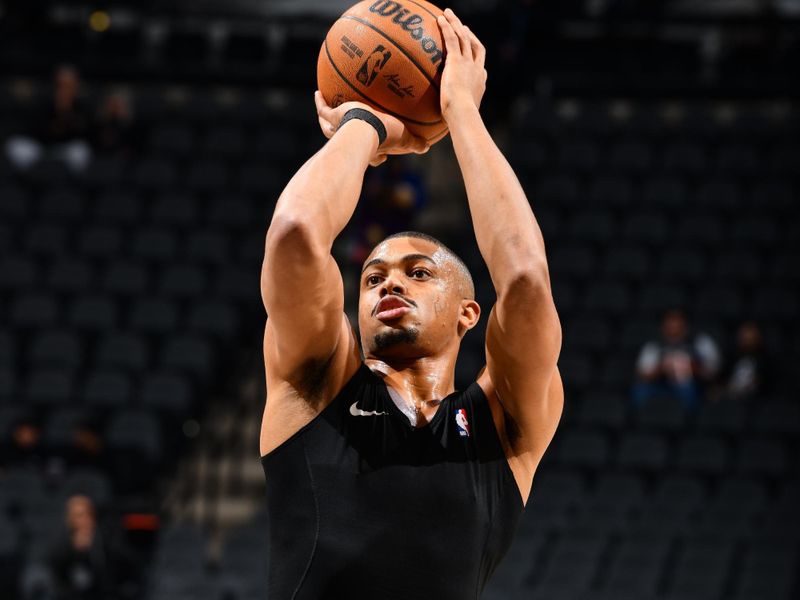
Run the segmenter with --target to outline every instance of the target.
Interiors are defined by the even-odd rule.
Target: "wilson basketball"
[[[361,101],[402,120],[411,132],[432,142],[437,140],[448,130],[440,111],[439,87],[445,56],[444,42],[436,19],[444,11],[424,0],[366,0],[351,7],[336,21],[329,31],[320,51],[317,69],[318,87],[329,106],[334,107],[348,101]]]

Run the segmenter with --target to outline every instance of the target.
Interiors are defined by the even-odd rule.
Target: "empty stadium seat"
[[[184,376],[176,372],[156,372],[146,374],[142,380],[139,396],[141,403],[145,406],[163,413],[167,413],[180,416],[186,414],[193,401],[192,387],[190,381]]]
[[[4,255],[0,260],[0,292],[18,290],[23,290],[32,288],[37,281],[38,275],[38,271],[36,262],[30,258],[22,256]]]
[[[665,468],[669,459],[669,445],[664,437],[655,433],[629,432],[623,434],[620,438],[616,462],[620,467],[628,469],[656,470]]]
[[[725,442],[717,437],[709,436],[699,436],[682,439],[677,448],[677,459],[676,463],[679,468],[684,470],[703,473],[720,473],[729,466],[730,452]]]
[[[77,293],[89,290],[93,286],[94,278],[94,269],[90,263],[81,259],[64,256],[53,261],[47,270],[46,281],[48,288],[57,292],[68,293]]]
[[[75,297],[68,307],[67,318],[70,325],[82,331],[102,331],[112,329],[116,326],[118,317],[117,310],[117,305],[112,298],[101,294],[88,294]]]
[[[190,166],[186,178],[186,184],[188,189],[193,192],[202,194],[217,193],[224,193],[229,184],[230,178],[230,174],[226,165],[221,161],[210,159],[206,159],[194,163]]]
[[[235,334],[238,328],[238,315],[231,304],[220,300],[213,300],[194,303],[189,313],[187,327],[192,331],[211,334],[224,338],[230,338]]]
[[[142,295],[147,291],[150,277],[147,265],[142,262],[122,259],[109,261],[102,276],[102,288],[105,292],[124,297]]]
[[[739,446],[737,454],[737,470],[744,473],[751,474],[773,476],[780,476],[786,473],[788,466],[788,459],[785,448],[782,443],[773,440],[756,438],[743,440]]]
[[[159,226],[171,227],[169,226],[189,228],[195,226],[198,220],[197,199],[189,194],[172,192],[174,193],[163,194],[156,197],[151,207],[150,216],[152,222]]]
[[[94,364],[100,367],[122,368],[134,372],[143,371],[149,363],[149,350],[147,342],[142,336],[132,332],[116,332],[110,331],[99,340],[95,350]]]
[[[556,445],[556,455],[560,462],[566,465],[581,467],[588,467],[599,468],[608,463],[610,451],[608,442],[605,436],[598,432],[589,431],[585,432],[575,431],[568,431],[559,438]]]
[[[123,233],[119,228],[108,226],[92,226],[81,229],[78,245],[80,251],[83,255],[94,258],[104,260],[114,257],[121,251],[124,241]]]
[[[147,260],[158,262],[168,262],[173,260],[177,257],[178,251],[178,241],[175,234],[171,230],[163,228],[145,228],[137,231],[132,241],[131,251],[133,256]]]
[[[77,191],[63,188],[50,190],[44,194],[41,200],[39,209],[42,217],[51,222],[75,223],[84,220],[87,214],[87,205],[85,197]]]
[[[29,347],[28,358],[28,363],[40,367],[49,365],[70,367],[74,369],[80,367],[84,360],[84,343],[80,336],[73,331],[65,330],[44,330],[35,335]]]
[[[133,385],[130,377],[122,371],[106,369],[91,372],[87,375],[82,393],[82,399],[88,406],[105,409],[116,406],[124,406],[130,402],[133,392]]]
[[[19,294],[14,297],[10,305],[8,323],[16,328],[46,328],[55,325],[61,312],[58,301],[53,297],[47,294],[30,292]]]
[[[137,298],[130,308],[127,324],[135,330],[145,333],[165,334],[173,332],[178,328],[179,316],[178,307],[174,302],[164,298],[148,296]]]
[[[134,224],[140,221],[143,210],[143,199],[130,190],[123,190],[109,189],[103,191],[97,198],[94,213],[95,221],[99,223],[116,224]]]
[[[212,346],[206,338],[196,335],[180,335],[166,341],[161,354],[160,365],[165,368],[185,371],[201,378],[207,377],[210,372],[214,355]]]
[[[59,224],[46,222],[33,222],[23,231],[23,243],[27,253],[35,256],[50,257],[59,257],[67,253],[72,229],[63,224]]]
[[[185,264],[173,263],[165,267],[160,276],[157,288],[158,293],[164,297],[176,299],[187,298],[200,298],[205,291],[208,285],[206,273],[201,267]]]

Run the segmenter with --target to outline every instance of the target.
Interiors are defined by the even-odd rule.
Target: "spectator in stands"
[[[72,466],[87,466],[101,468],[105,468],[105,443],[100,433],[99,428],[96,423],[90,422],[85,422],[78,425],[74,431],[72,445],[69,449],[67,458]]]
[[[2,462],[8,465],[39,467],[43,466],[44,458],[41,443],[41,426],[39,420],[32,415],[24,415],[16,422],[11,430],[11,437],[8,455],[3,457]]]
[[[16,167],[23,170],[30,168],[44,158],[50,158],[64,162],[73,170],[79,171],[85,168],[91,160],[92,152],[87,140],[89,133],[89,119],[88,112],[80,95],[80,78],[77,70],[73,66],[62,65],[55,71],[53,96],[36,120],[29,134],[9,137],[6,144],[6,153],[11,163]]]
[[[685,313],[677,308],[666,311],[662,321],[660,338],[645,343],[640,352],[636,366],[637,379],[633,391],[634,402],[639,406],[656,396],[669,396],[679,399],[688,410],[694,408],[702,396],[706,387],[716,376],[720,363],[720,355],[717,345],[711,337],[705,334],[692,332]]]
[[[769,378],[765,376],[765,371],[768,367],[769,362],[765,355],[762,333],[757,324],[751,321],[746,321],[740,325],[736,337],[736,345],[727,364],[723,374],[722,382],[721,397],[742,400],[751,399],[761,392],[765,383]]]
[[[92,139],[94,148],[97,153],[106,156],[116,156],[125,157],[130,155],[133,150],[133,123],[132,114],[129,102],[125,95],[119,91],[108,96],[104,101],[97,115]]]
[[[56,600],[125,600],[138,597],[140,592],[138,581],[137,557],[124,539],[122,529],[99,525],[94,504],[88,496],[74,495],[67,499],[64,530],[48,552],[48,563],[54,577],[56,588]]]

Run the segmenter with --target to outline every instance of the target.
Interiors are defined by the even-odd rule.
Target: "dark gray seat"
[[[121,251],[124,241],[124,236],[120,228],[109,226],[92,226],[82,229],[79,237],[78,244],[79,249],[82,254],[89,257],[104,260],[114,257]]]
[[[8,323],[17,328],[43,328],[55,326],[61,311],[57,299],[50,294],[29,292],[15,295],[10,304]]]
[[[117,305],[113,299],[105,295],[99,294],[89,294],[76,297],[70,304],[68,312],[68,322],[77,329],[85,331],[103,331],[113,329],[117,322]]]
[[[55,260],[49,267],[46,279],[48,287],[55,291],[63,293],[81,293],[89,291],[93,285],[94,275],[94,270],[90,262],[76,258],[72,258],[65,256]]]
[[[109,293],[125,297],[144,294],[147,290],[149,283],[149,272],[145,263],[136,261],[135,260],[115,260],[108,263],[102,279],[102,286],[103,290]]]
[[[196,226],[199,218],[198,211],[198,199],[189,193],[173,193],[161,194],[154,201],[151,207],[150,214],[151,221],[159,226],[189,228]]]
[[[131,251],[133,256],[147,260],[157,262],[169,262],[174,261],[178,253],[178,241],[175,235],[170,229],[154,227],[148,227],[137,231],[132,241]]]
[[[106,367],[125,369],[134,372],[144,371],[149,363],[148,343],[141,335],[131,332],[109,332],[100,339],[95,351],[94,364],[101,368]]]
[[[188,322],[187,326],[190,331],[214,335],[223,338],[231,338],[238,330],[238,315],[232,303],[221,300],[211,300],[193,304],[188,316]]]
[[[38,271],[36,261],[31,258],[23,256],[5,255],[0,260],[0,291],[21,291],[32,288],[37,279]]]
[[[131,190],[122,190],[110,189],[102,192],[98,197],[95,204],[94,217],[97,223],[120,225],[133,225],[141,220],[143,200]]]
[[[77,368],[81,366],[84,360],[84,343],[80,336],[71,330],[44,330],[34,336],[28,351],[28,363],[38,367],[49,366],[61,366],[73,368]]]
[[[204,337],[196,335],[182,335],[173,337],[166,341],[161,354],[160,363],[163,368],[184,371],[190,373],[199,378],[208,377],[212,371],[214,353],[212,344]]]
[[[89,406],[101,408],[106,408],[125,405],[131,401],[133,390],[133,385],[129,376],[124,371],[105,369],[90,372],[87,376],[82,392],[83,401]]]
[[[177,305],[168,299],[153,297],[144,297],[136,300],[131,306],[127,324],[136,331],[147,333],[157,333],[164,334],[173,332],[177,329],[179,320],[179,313]]]
[[[669,459],[669,447],[665,437],[656,433],[634,432],[623,433],[620,439],[616,463],[623,468],[650,471],[664,469]]]
[[[186,414],[193,403],[193,392],[190,380],[179,372],[156,372],[145,375],[142,381],[139,394],[141,403],[145,406],[160,412],[173,414],[179,416]]]
[[[683,470],[710,474],[723,472],[729,466],[730,458],[730,451],[726,443],[721,438],[705,435],[707,436],[695,436],[683,439],[678,443],[676,466]]]
[[[610,450],[608,441],[604,435],[596,431],[568,431],[559,437],[556,446],[556,455],[560,463],[571,466],[599,468],[604,466],[609,462]]]
[[[202,297],[208,286],[207,276],[204,269],[196,265],[173,263],[165,266],[159,278],[157,289],[158,293],[164,297],[173,299],[196,298]]]

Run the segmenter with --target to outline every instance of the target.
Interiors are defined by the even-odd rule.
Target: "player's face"
[[[438,246],[426,240],[415,238],[394,238],[378,245],[365,262],[360,281],[359,326],[365,356],[386,357],[407,357],[426,356],[440,352],[450,344],[459,342],[459,321],[463,319],[458,267]]]

